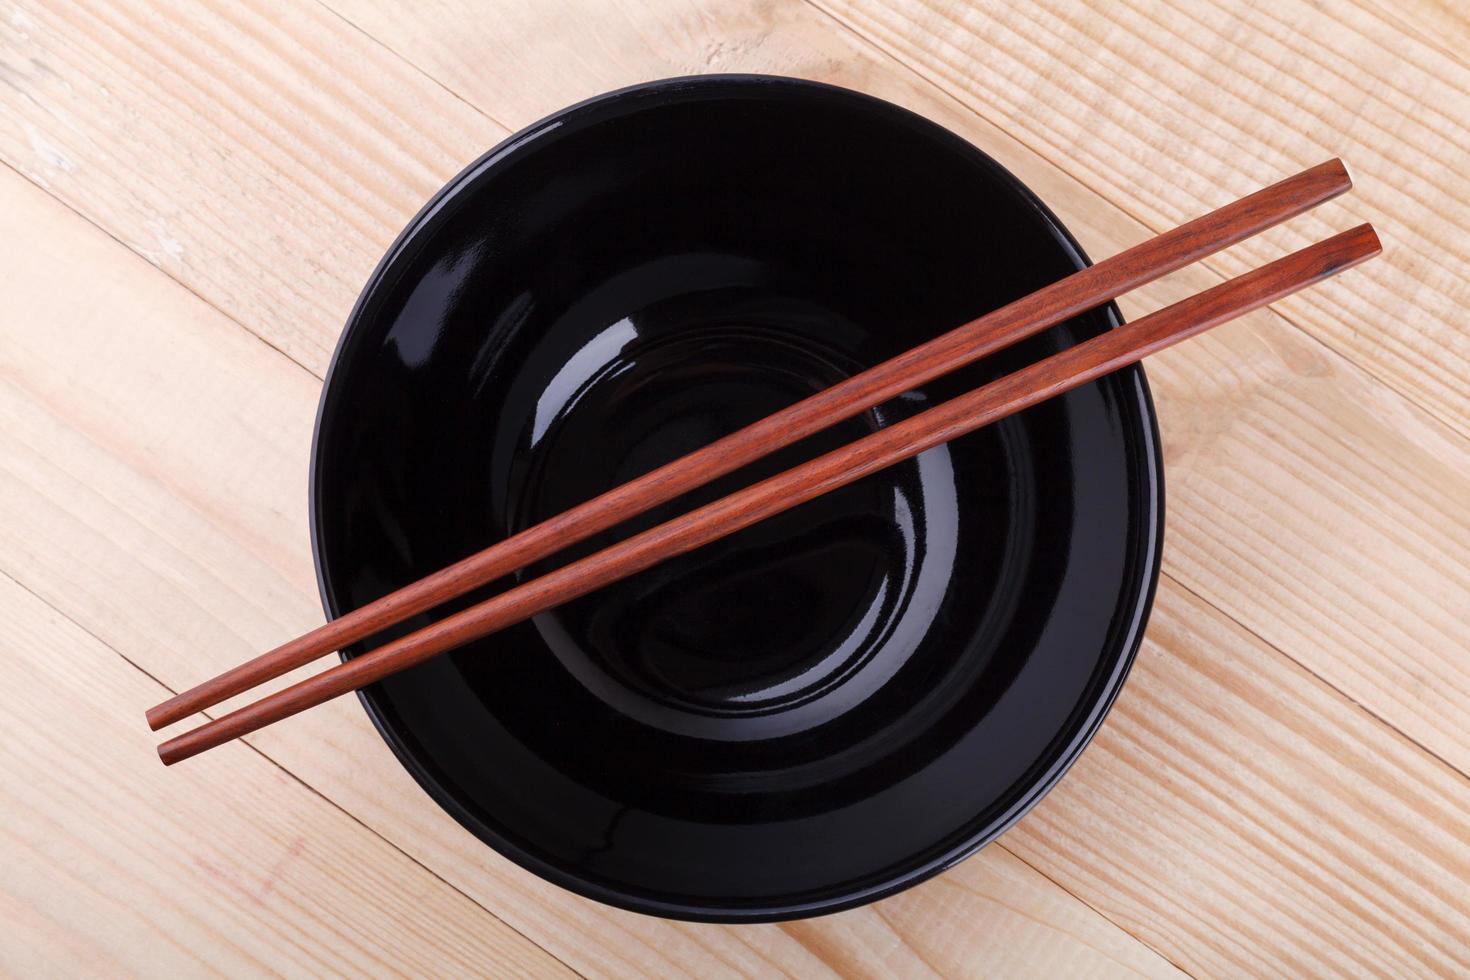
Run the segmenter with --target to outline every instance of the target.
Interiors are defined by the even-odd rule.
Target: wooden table
[[[0,746],[0,971],[17,974],[355,973],[661,975],[1464,975],[1470,967],[1470,276],[1470,17],[1448,0],[1384,0],[992,5],[943,0],[500,0],[392,4],[385,0],[186,2],[22,0],[0,4],[0,269]],[[938,879],[877,905],[818,920],[743,928],[675,924],[608,909],[548,886],[481,846],[418,791],[349,698],[168,771],[157,764],[143,708],[320,620],[306,533],[305,469],[320,377],[354,295],[391,239],[434,189],[505,134],[564,104],[641,79],[706,71],[770,72],[828,80],[905,104],[966,136],[1032,185],[1098,256],[1329,156],[1342,155],[1358,180],[1349,198],[1136,296],[1131,315],[1363,219],[1378,225],[1387,253],[1367,267],[1150,361],[1169,468],[1167,559],[1147,643],[1103,732],[1062,784],[1002,840]]]

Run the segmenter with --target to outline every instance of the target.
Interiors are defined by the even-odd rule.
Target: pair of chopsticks
[[[1374,230],[1365,223],[1039,361],[1030,366],[516,587],[162,743],[158,751],[165,765],[180,761],[596,590],[1095,379],[1358,264],[1382,250]],[[1340,160],[1332,160],[1263,189],[1060,280],[702,448],[338,618],[148,710],[148,724],[155,731],[521,568],[792,443],[1289,219],[1349,190],[1352,183]]]

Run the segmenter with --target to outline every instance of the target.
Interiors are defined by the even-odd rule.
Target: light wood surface
[[[12,973],[233,973],[990,976],[1464,974],[1470,970],[1470,553],[1470,191],[1470,16],[1436,0],[1006,6],[939,0],[586,0],[185,4],[0,2],[0,269],[0,615],[7,626],[0,672],[0,970]],[[497,858],[439,811],[397,765],[354,702],[329,704],[171,772],[158,767],[140,712],[158,699],[311,626],[319,617],[305,531],[305,470],[319,379],[349,306],[378,256],[429,193],[510,130],[587,95],[643,79],[701,71],[770,71],[837,82],[904,104],[961,133],[1030,183],[1098,257],[1329,155],[1342,155],[1358,182],[1344,202],[1138,295],[1133,316],[1333,230],[1371,219],[1387,250],[1361,271],[1157,357],[1150,366],[1168,463],[1169,523],[1158,605],[1134,673],[1098,738],[1059,787],[997,844],[930,883],[869,908],[789,925],[733,928],[666,923],[577,900]]]

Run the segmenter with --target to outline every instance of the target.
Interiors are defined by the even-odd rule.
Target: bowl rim
[[[422,789],[466,830],[522,868],[575,894],[626,910],[678,920],[726,924],[785,921],[838,912],[886,898],[946,871],[1000,836],[1027,813],[1056,785],[1096,734],[1119,693],[1140,648],[1156,592],[1161,565],[1164,528],[1163,462],[1156,414],[1143,366],[1137,363],[1117,373],[1135,400],[1140,421],[1138,449],[1132,462],[1141,497],[1143,535],[1132,543],[1133,591],[1130,613],[1106,640],[1113,662],[1067,742],[1007,811],[932,857],[878,883],[807,901],[729,906],[668,901],[610,887],[570,872],[509,840],[477,818],[425,767],[386,716],[374,685],[356,692],[376,730]],[[325,564],[321,536],[323,502],[319,492],[319,441],[332,397],[334,376],[347,357],[366,316],[404,255],[426,243],[456,197],[512,155],[562,127],[566,120],[632,101],[651,100],[654,106],[696,92],[702,99],[721,89],[759,96],[762,90],[808,98],[845,100],[950,144],[958,153],[988,171],[1030,208],[1080,269],[1092,263],[1079,244],[1051,210],[1010,171],[960,135],[918,113],[876,96],[828,83],[779,75],[740,73],[715,73],[660,78],[609,91],[557,110],[504,138],[442,186],[405,226],[376,265],[350,311],[325,372],[313,428],[308,475],[308,521],[313,563],[324,612],[329,620],[341,615]],[[1115,302],[1102,306],[1112,330],[1124,322]]]

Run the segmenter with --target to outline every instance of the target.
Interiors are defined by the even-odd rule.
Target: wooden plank
[[[1470,289],[1470,198],[1462,177],[1470,166],[1470,67],[1405,31],[1369,6],[1296,0],[1211,0],[1163,10],[1147,0],[1127,0],[1097,8],[1057,2],[1015,6],[946,0],[813,0],[918,72],[957,94],[965,104],[1152,228],[1161,229],[1196,214],[1219,194],[1241,192],[1335,154],[1346,159],[1358,182],[1337,216],[1303,219],[1284,232],[1211,263],[1229,274],[1358,221],[1372,220],[1388,245],[1352,292],[1305,294],[1277,305],[1288,318],[1459,430],[1470,434],[1470,334],[1461,328]]]
[[[277,2],[200,5],[150,2],[44,3],[25,0],[0,19],[0,157],[321,377],[348,309],[393,234],[447,178],[507,132],[317,4]]]
[[[0,203],[18,225],[47,233],[0,242],[0,260],[27,285],[6,308],[0,336],[0,567],[156,676],[181,685],[236,662],[272,637],[298,630],[317,617],[308,551],[302,485],[317,384],[309,374],[146,265],[18,176],[0,172]],[[924,973],[932,963],[982,972],[987,964],[1028,962],[1070,975],[1173,975],[1169,963],[1017,859],[992,848],[945,878],[884,905],[793,925],[737,928],[681,925],[608,909],[556,889],[489,852],[431,803],[394,761],[355,702],[346,698],[258,734],[253,744],[583,973],[605,975],[829,974],[836,968],[872,975]],[[235,744],[216,751],[220,767],[242,764],[252,750]],[[136,723],[139,738],[151,695],[132,702],[121,724]],[[158,766],[146,744],[140,759]]]
[[[386,973],[572,976],[565,967],[268,760],[248,750],[170,778],[151,756],[151,738],[136,725],[138,707],[162,696],[165,689],[5,575],[0,575],[0,617],[6,625],[6,651],[0,695],[0,810],[6,815],[0,829],[0,908],[7,925],[0,937],[0,971],[8,975],[381,974]]]
[[[1464,976],[1470,969],[1470,795],[1466,778],[1396,735],[1181,588],[1161,589],[1143,652],[1109,721],[1070,774],[1004,841],[1077,894],[1106,896],[1105,911],[1196,976]]]

